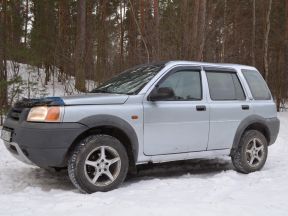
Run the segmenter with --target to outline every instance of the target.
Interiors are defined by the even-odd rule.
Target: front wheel
[[[127,153],[125,148],[120,141],[113,137],[108,135],[92,135],[81,141],[75,149],[70,158],[68,164],[68,172],[70,179],[75,186],[82,192],[89,193],[100,191],[109,191],[114,189],[118,187],[124,180],[127,174],[128,168],[128,158]]]
[[[250,130],[246,132],[245,132],[243,136],[242,136],[239,144],[235,152],[232,156],[232,162],[237,171],[244,173],[248,173],[257,171],[261,169],[264,165],[266,161],[268,153],[267,141],[264,135],[260,132],[256,130]]]

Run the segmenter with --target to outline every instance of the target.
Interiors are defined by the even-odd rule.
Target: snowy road
[[[55,216],[70,215],[106,215],[135,215],[140,216],[145,215],[177,215],[181,216],[190,215],[236,216],[240,215],[269,216],[288,216],[288,113],[280,113],[281,126],[280,135],[276,143],[269,148],[269,155],[266,165],[262,171],[246,175],[237,173],[233,170],[229,160],[193,161],[184,165],[176,165],[168,173],[165,166],[142,171],[138,177],[128,180],[119,189],[106,193],[97,193],[90,195],[83,195],[73,188],[64,172],[53,175],[46,171],[23,164],[10,156],[0,140],[0,215],[19,215],[23,216],[30,215],[51,215]]]

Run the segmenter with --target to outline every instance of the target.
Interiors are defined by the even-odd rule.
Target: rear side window
[[[269,90],[263,78],[259,72],[254,70],[242,70],[242,72],[248,84],[251,91],[252,95],[255,100],[269,100],[271,99],[271,95]]]
[[[211,71],[207,72],[206,73],[208,81],[210,96],[212,100],[245,100],[245,95],[239,80],[235,72],[215,72]]]

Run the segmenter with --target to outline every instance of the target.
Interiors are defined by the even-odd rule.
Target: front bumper
[[[8,151],[17,159],[25,163],[30,165],[34,165],[35,164],[31,161],[29,159],[22,150],[17,143],[4,141],[4,143]]]
[[[70,147],[78,136],[88,129],[85,125],[78,123],[35,123],[23,121],[18,121],[8,118],[4,123],[3,128],[12,131],[11,142],[4,141],[6,147],[12,155],[23,162],[30,164],[34,164],[40,167],[63,167],[67,166],[67,153]]]

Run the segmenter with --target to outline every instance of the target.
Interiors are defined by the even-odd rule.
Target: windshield
[[[165,64],[152,64],[150,65],[143,65],[135,67],[124,72],[115,77],[101,85],[97,88],[91,91],[91,93],[106,93],[127,94],[137,94],[155,75],[163,68]]]

